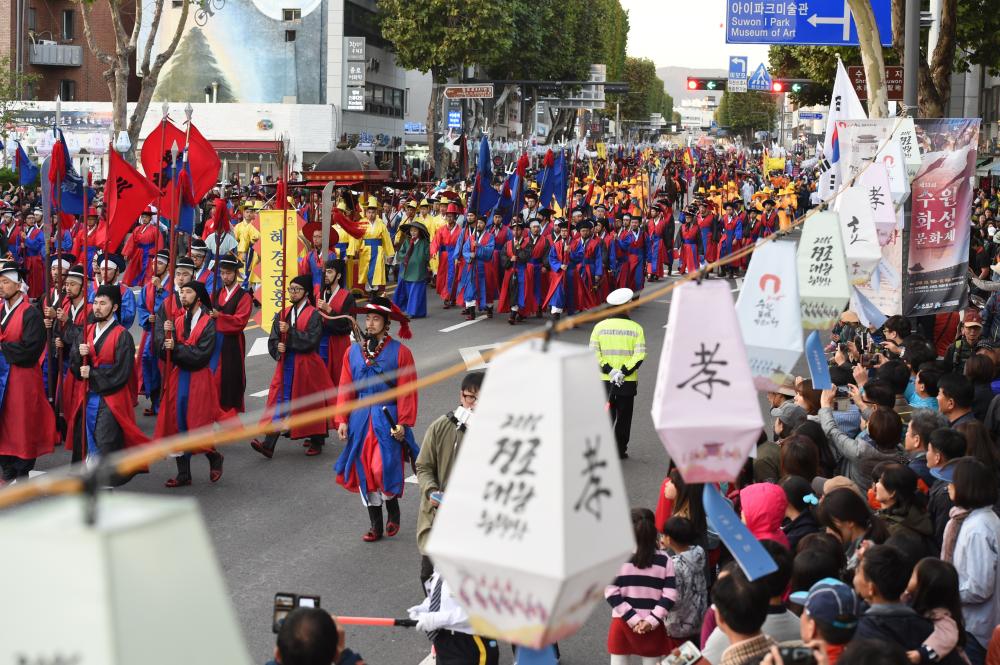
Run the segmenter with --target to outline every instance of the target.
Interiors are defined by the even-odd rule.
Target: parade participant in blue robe
[[[568,223],[564,220],[558,221],[559,239],[553,243],[549,251],[550,278],[548,292],[543,307],[549,307],[554,319],[558,320],[563,312],[571,314],[579,310],[578,291],[578,267],[583,258],[583,247],[575,240],[571,238]]]
[[[156,314],[169,295],[173,294],[173,285],[168,275],[169,261],[169,250],[160,250],[155,257],[153,276],[143,287],[139,297],[138,312],[138,323],[143,332],[139,344],[140,376],[140,389],[150,402],[150,406],[144,409],[144,416],[157,415],[159,410],[160,394],[162,379],[159,360],[153,342],[153,333]]]
[[[98,274],[88,285],[87,299],[88,303],[92,303],[97,288],[102,285],[109,284],[117,286],[121,293],[121,306],[115,313],[116,319],[127,329],[131,327],[135,320],[137,307],[135,295],[129,287],[120,281],[120,275],[124,272],[126,264],[124,258],[117,254],[106,254],[102,253],[96,256],[96,262],[99,270]]]
[[[623,222],[626,227],[619,234],[617,240],[618,248],[622,255],[621,272],[619,286],[632,289],[634,293],[639,293],[644,286],[646,270],[647,239],[641,228],[641,221],[638,217],[634,218],[626,212],[623,216]]]
[[[474,320],[476,307],[485,312],[490,319],[493,315],[493,306],[496,278],[493,273],[494,235],[486,229],[486,220],[477,218],[474,229],[467,228],[462,237],[460,251],[464,261],[460,286],[464,294],[465,308],[463,312],[467,320]]]
[[[215,290],[215,276],[212,267],[212,262],[208,260],[208,249],[204,241],[194,237],[191,241],[190,256],[195,266],[194,279],[204,284],[208,293],[213,294]]]

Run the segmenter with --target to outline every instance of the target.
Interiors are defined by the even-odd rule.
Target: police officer
[[[590,346],[596,353],[608,397],[609,412],[612,422],[620,459],[626,459],[631,426],[634,399],[637,392],[637,370],[647,355],[644,333],[642,326],[631,320],[626,312],[622,312],[606,318],[595,326],[590,337]],[[612,306],[623,305],[631,301],[634,295],[632,289],[620,288],[607,295],[606,302]]]

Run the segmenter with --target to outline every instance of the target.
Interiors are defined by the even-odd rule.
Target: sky
[[[649,58],[659,67],[672,66],[695,68],[728,68],[728,55],[748,56],[751,71],[759,63],[767,61],[767,45],[726,45],[724,28],[726,0],[621,0],[621,4],[629,13],[629,29],[627,55]]]

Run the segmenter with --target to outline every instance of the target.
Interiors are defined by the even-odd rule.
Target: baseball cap
[[[807,420],[807,414],[805,410],[796,404],[791,399],[783,403],[779,406],[770,410],[771,416],[779,419],[787,426],[794,429]]]
[[[966,310],[963,322],[963,326],[977,326],[981,327],[983,326],[981,314],[978,309],[970,308]]]
[[[801,591],[790,594],[789,599],[793,602],[802,605],[811,618],[839,629],[851,630],[857,627],[860,613],[862,613],[860,600],[852,588],[840,580],[833,578],[825,578],[812,585],[808,592]]]

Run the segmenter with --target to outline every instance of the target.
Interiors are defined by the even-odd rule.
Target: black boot
[[[166,481],[165,486],[169,488],[173,488],[191,485],[192,479],[191,475],[190,454],[184,454],[175,458],[177,469],[177,473],[176,477]]]
[[[381,506],[369,506],[367,509],[369,514],[371,525],[370,529],[363,537],[363,541],[368,542],[374,542],[381,539],[383,535],[383,525],[382,510]]]
[[[399,503],[397,498],[386,500],[387,516],[387,520],[385,532],[386,536],[390,537],[394,536],[399,532],[401,515]]]

